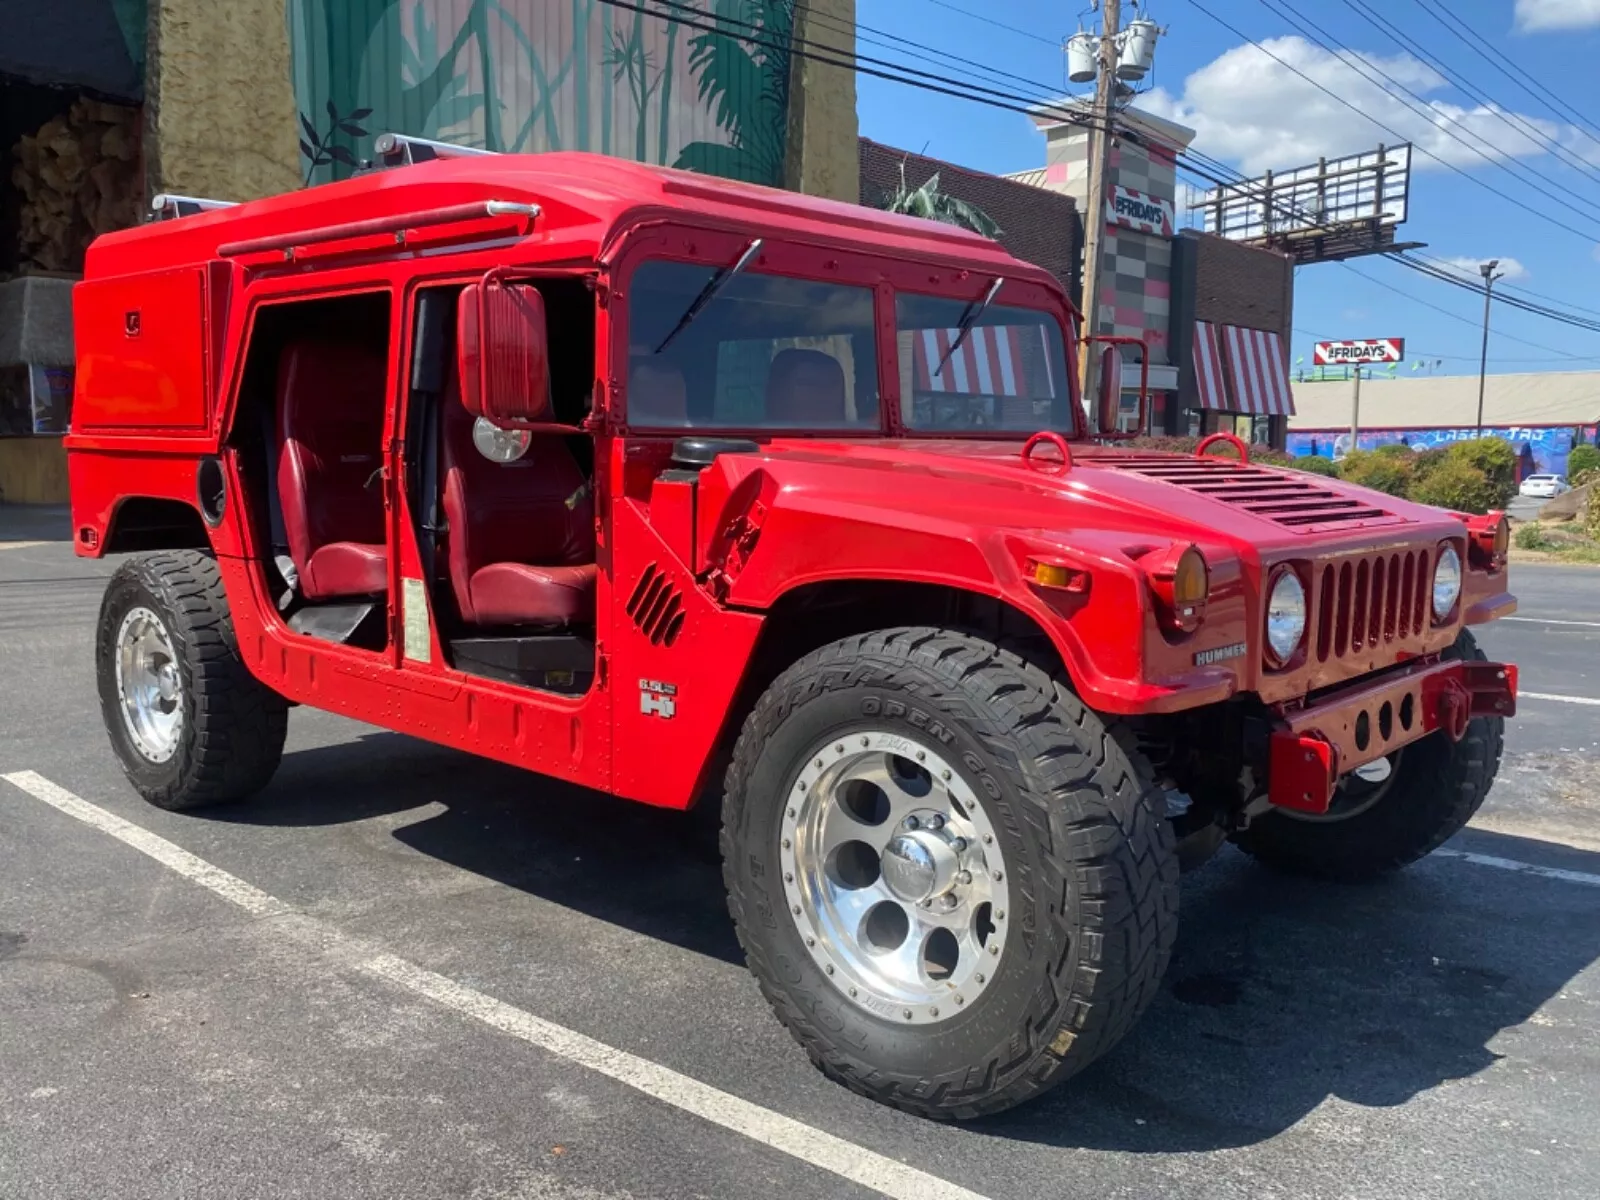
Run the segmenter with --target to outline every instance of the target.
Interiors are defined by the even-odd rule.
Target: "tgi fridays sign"
[[[1174,236],[1175,210],[1172,201],[1117,185],[1112,185],[1110,198],[1113,223],[1148,234],[1170,238]]]
[[[1319,342],[1314,345],[1314,364],[1321,366],[1355,366],[1373,364],[1400,363],[1404,358],[1404,339],[1398,338]]]

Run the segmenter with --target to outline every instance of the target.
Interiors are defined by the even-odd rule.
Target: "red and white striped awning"
[[[1229,407],[1224,380],[1224,371],[1217,327],[1207,322],[1196,322],[1193,355],[1194,366],[1198,388],[1199,406],[1203,409],[1226,411]]]
[[[959,333],[953,329],[927,329],[914,333],[914,381],[918,391],[990,396],[1046,399],[1054,395],[1054,383],[1039,326],[976,326],[935,376],[933,372]],[[1042,378],[1032,379],[1032,373],[1042,371]]]
[[[1223,325],[1222,332],[1232,398],[1231,411],[1254,415],[1293,416],[1294,408],[1286,355],[1282,337],[1279,333]]]

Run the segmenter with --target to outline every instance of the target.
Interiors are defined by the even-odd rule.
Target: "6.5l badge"
[[[677,687],[673,684],[640,679],[640,710],[643,715],[653,715],[666,720],[675,717]]]

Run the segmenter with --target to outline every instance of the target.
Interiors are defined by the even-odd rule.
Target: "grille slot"
[[[627,602],[626,611],[638,629],[648,637],[652,644],[670,646],[675,642],[682,629],[685,618],[681,592],[653,562],[645,570]]]
[[[1384,646],[1399,646],[1426,631],[1429,553],[1425,551],[1396,552],[1322,566],[1315,590],[1318,603],[1315,627],[1315,651],[1318,662],[1337,660]]]
[[[1296,478],[1297,472],[1273,470],[1216,459],[1127,454],[1095,458],[1095,465],[1153,478],[1242,509],[1299,532],[1310,533],[1347,528],[1406,523],[1404,518],[1363,498],[1350,498],[1312,481],[1313,477]]]

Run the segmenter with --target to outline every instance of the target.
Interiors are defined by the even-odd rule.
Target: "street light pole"
[[[1492,260],[1480,265],[1480,272],[1484,280],[1485,298],[1480,365],[1480,373],[1476,428],[1476,436],[1482,437],[1487,355],[1489,333],[1492,292],[1493,284],[1504,276],[1495,273],[1499,264],[1499,260]]]
[[[1093,152],[1090,156],[1085,226],[1085,245],[1082,288],[1084,329],[1085,338],[1093,338],[1099,331],[1099,279],[1106,220],[1106,199],[1119,48],[1120,0],[1104,0],[1104,22],[1097,48],[1099,62],[1090,133]],[[1086,343],[1082,357],[1082,394],[1088,402],[1091,415],[1096,411],[1092,396],[1097,395],[1099,360]]]

